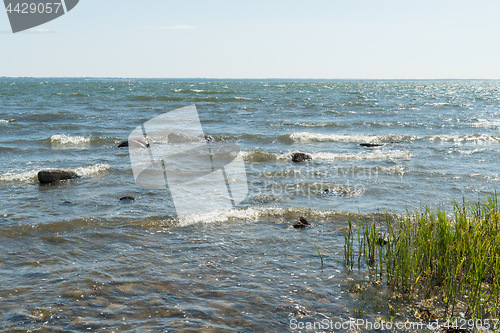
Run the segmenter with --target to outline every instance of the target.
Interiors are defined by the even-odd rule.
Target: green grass
[[[425,207],[419,211],[396,215],[386,215],[385,227],[377,227],[376,222],[369,222],[364,219],[357,219],[356,224],[358,231],[358,251],[357,256],[358,268],[363,258],[367,266],[377,279],[385,279],[389,286],[410,301],[415,301],[437,296],[443,308],[443,317],[453,318],[463,311],[468,318],[487,318],[498,319],[500,314],[500,210],[496,193],[479,202],[454,202],[453,213],[447,214],[443,208],[433,208]],[[353,229],[352,223],[349,218],[349,227],[345,230],[344,263],[348,269],[352,271],[355,260]]]
[[[313,243],[321,260],[321,268],[323,268],[323,257],[319,249],[315,243]]]

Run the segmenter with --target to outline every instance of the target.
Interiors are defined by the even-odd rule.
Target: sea
[[[425,207],[445,209],[452,215],[454,202],[482,200],[500,187],[500,81],[443,80],[434,81],[289,80],[214,80],[58,78],[0,78],[0,332],[290,332],[307,331],[343,332],[339,325],[355,318],[375,322],[388,313],[387,300],[392,291],[389,286],[374,287],[363,297],[352,291],[354,282],[372,280],[366,270],[349,271],[344,264],[344,232],[350,218],[382,221],[386,215],[413,212]],[[135,183],[128,148],[118,148],[119,142],[148,120],[186,106],[196,106],[203,131],[217,142],[238,144],[247,174],[248,196],[233,208],[196,211],[200,197],[186,195],[193,208],[193,213],[178,217],[167,188],[145,189]],[[74,170],[81,178],[49,185],[39,184],[37,172],[46,169]],[[293,152],[309,153],[312,159],[297,163],[291,161]],[[312,225],[300,230],[291,227],[303,215]],[[407,320],[402,309],[392,313],[395,320]],[[136,200],[119,200],[128,196]]]

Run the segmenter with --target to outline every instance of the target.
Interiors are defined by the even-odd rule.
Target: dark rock
[[[138,137],[128,138],[121,141],[118,145],[118,147],[129,147],[129,146],[133,148],[146,148],[150,147],[151,141],[147,136],[143,136],[145,137]]]
[[[313,157],[309,154],[300,152],[294,152],[292,156],[292,161],[295,162],[301,162],[307,160],[311,160],[312,158]]]
[[[386,144],[384,143],[361,143],[358,145],[365,147],[376,147],[383,146]]]
[[[124,196],[126,197],[122,197],[118,200],[123,201],[133,201],[137,199],[134,197],[128,196]]]
[[[301,216],[299,220],[299,221],[295,222],[297,223],[292,226],[295,228],[303,228],[307,226],[310,226],[309,222],[302,216]]]
[[[389,239],[387,238],[385,238],[381,236],[380,235],[377,241],[377,244],[381,245],[385,245],[389,243]]]
[[[203,134],[198,137],[201,137],[203,140],[204,138],[207,142],[211,142],[215,140],[209,135],[207,134]]]
[[[38,173],[38,179],[41,184],[47,184],[57,182],[62,180],[66,180],[80,178],[80,176],[76,173],[72,171],[62,170],[43,170],[39,172]]]

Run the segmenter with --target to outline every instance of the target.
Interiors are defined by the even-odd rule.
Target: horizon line
[[[419,78],[421,79],[413,78],[271,78],[225,78],[203,77],[138,77],[98,76],[0,76],[0,80],[5,79],[94,79],[98,80],[107,79],[132,80],[144,79],[145,80],[217,80],[221,81],[226,80],[238,81],[236,80],[255,81],[262,80],[298,81],[302,80],[309,81],[499,81],[500,79],[468,78]]]

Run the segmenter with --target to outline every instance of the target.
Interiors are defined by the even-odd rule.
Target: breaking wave
[[[53,135],[50,137],[50,141],[52,144],[61,145],[76,145],[80,144],[89,143],[91,139],[90,137],[77,136],[73,137],[65,135],[61,135],[57,134],[58,135]]]
[[[289,135],[291,139],[297,142],[318,142],[325,141],[348,142],[368,142],[373,143],[378,142],[399,141],[411,139],[412,140],[416,139],[416,137],[407,137],[395,135],[350,135],[328,134],[323,134],[307,132],[296,132]]]
[[[185,226],[200,223],[218,223],[227,222],[233,220],[243,221],[245,220],[254,221],[271,217],[284,217],[289,219],[293,219],[299,216],[306,216],[309,218],[344,218],[350,213],[331,210],[321,210],[298,207],[282,208],[256,207],[247,207],[249,208],[234,209],[216,210],[205,212],[195,213],[178,217],[179,226]]]

